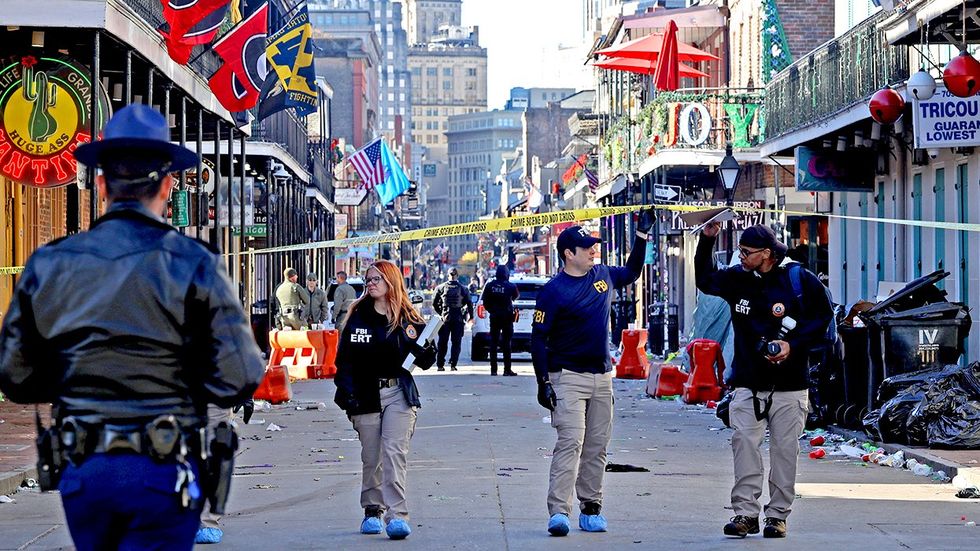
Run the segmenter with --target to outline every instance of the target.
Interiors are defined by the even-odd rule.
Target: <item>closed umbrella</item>
[[[657,90],[666,91],[673,91],[678,89],[679,74],[678,43],[676,35],[677,31],[677,26],[673,20],[669,20],[667,26],[663,39],[658,60],[654,83]]]

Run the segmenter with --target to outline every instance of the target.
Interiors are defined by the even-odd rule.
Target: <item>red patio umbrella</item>
[[[656,60],[647,60],[624,58],[609,58],[594,63],[594,67],[613,70],[620,70],[648,75],[652,75],[656,74]],[[691,67],[685,64],[678,64],[679,68],[679,76],[693,78],[697,79],[710,77],[708,74]]]
[[[654,84],[657,90],[666,91],[672,91],[677,90],[678,86],[679,76],[678,42],[676,37],[677,27],[673,20],[669,20],[667,26],[663,39],[658,60]]]
[[[663,41],[663,34],[653,34],[626,42],[595,52],[599,55],[641,59],[655,59],[659,56]],[[678,60],[684,62],[692,62],[720,60],[714,55],[683,42],[678,42]]]

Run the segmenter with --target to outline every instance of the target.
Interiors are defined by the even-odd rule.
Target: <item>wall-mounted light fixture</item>
[[[32,33],[31,46],[38,48],[43,48],[45,44],[45,35],[44,31],[33,31]]]

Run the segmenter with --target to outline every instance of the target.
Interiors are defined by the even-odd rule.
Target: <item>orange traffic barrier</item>
[[[292,393],[289,374],[287,368],[281,365],[268,367],[262,381],[253,396],[256,399],[265,400],[273,404],[283,403],[289,401],[292,397]]]
[[[669,364],[660,364],[655,366],[651,369],[647,387],[647,394],[654,397],[674,396],[682,394],[684,384],[688,378],[688,373],[680,366]]]
[[[683,386],[683,401],[690,404],[718,400],[722,397],[723,374],[725,367],[720,343],[709,339],[695,339],[688,344],[687,351],[690,362],[690,376]]]
[[[616,377],[626,379],[647,379],[649,372],[649,362],[646,355],[647,331],[643,329],[635,330],[626,329],[622,333],[622,343],[623,353],[616,367]]]
[[[290,377],[296,379],[311,379],[332,378],[336,372],[335,362],[337,350],[338,331],[332,330],[271,330],[269,336],[270,348],[269,367],[281,365],[287,367]]]

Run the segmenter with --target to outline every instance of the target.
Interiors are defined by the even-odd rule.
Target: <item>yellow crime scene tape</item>
[[[381,234],[235,252],[225,253],[225,256],[270,254],[284,252],[371,245],[434,239],[576,222],[630,213],[652,207],[658,210],[686,212],[692,212],[719,208],[715,205],[680,205],[650,204],[589,208],[516,216]],[[955,231],[980,232],[980,224],[974,223],[927,221],[857,216],[749,207],[731,207],[735,211],[747,213],[766,213],[795,216],[824,216],[834,219]],[[0,267],[0,275],[13,275],[23,271],[23,266]]]

